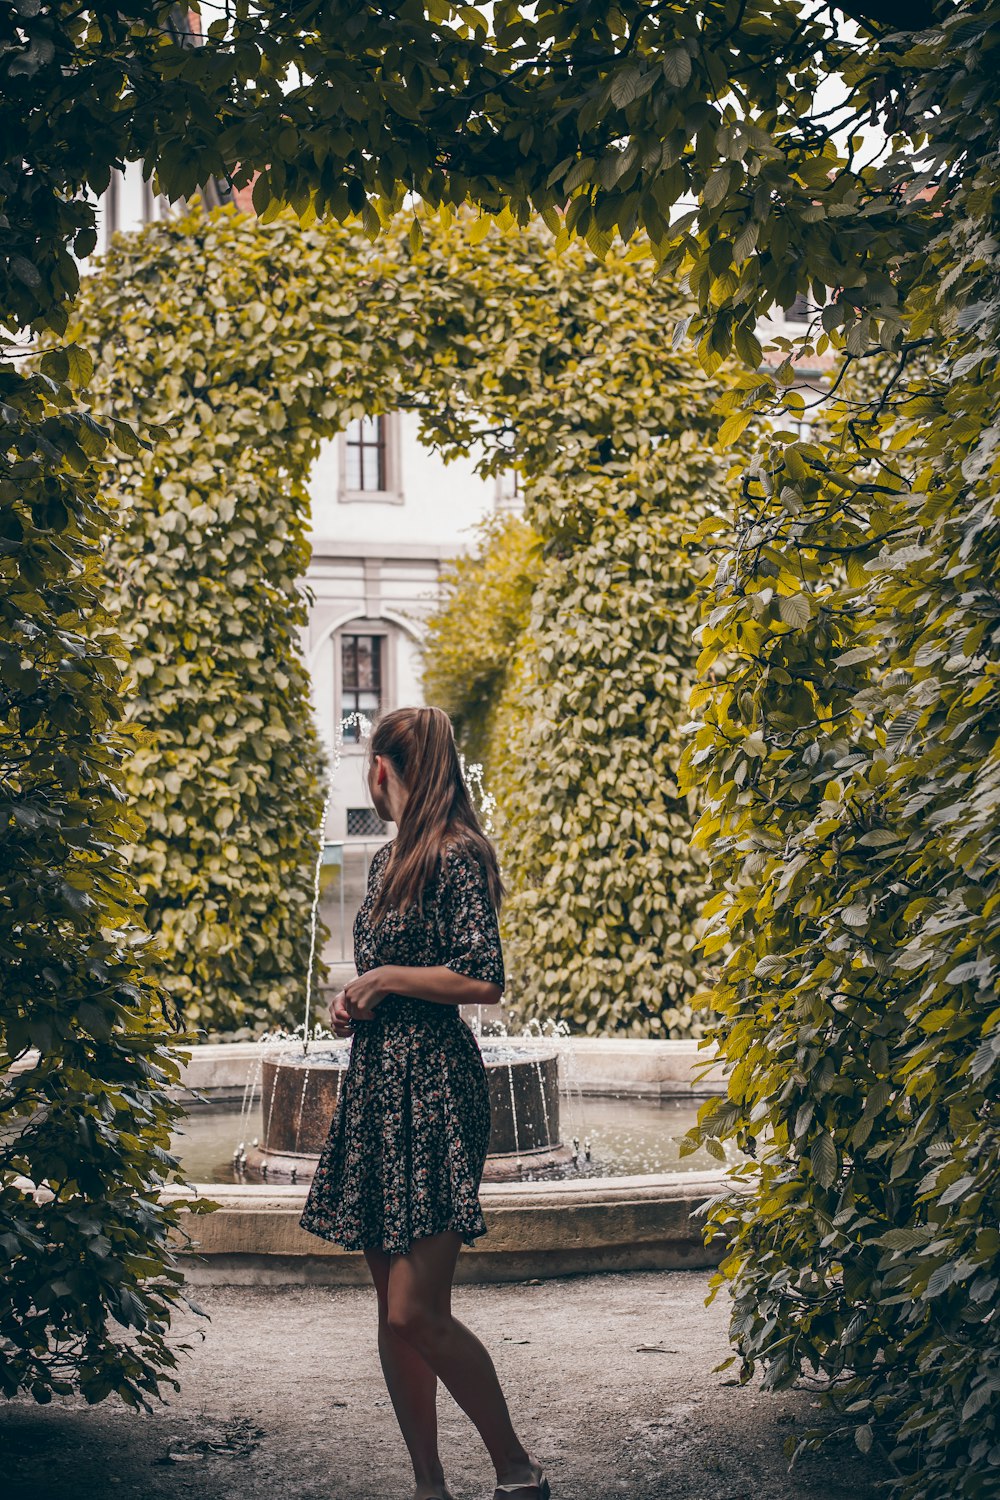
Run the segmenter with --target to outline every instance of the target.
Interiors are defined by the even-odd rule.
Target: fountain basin
[[[571,1064],[572,1083],[583,1095],[649,1098],[684,1097],[703,1098],[725,1092],[725,1076],[712,1051],[692,1039],[670,1040],[577,1036],[558,1040],[559,1055]],[[238,1099],[243,1093],[249,1069],[256,1061],[275,1054],[273,1043],[247,1042],[204,1043],[187,1049],[189,1060],[181,1066],[182,1092],[198,1091],[213,1099]],[[476,1007],[461,1007],[467,1021],[471,1019]]]
[[[483,1181],[479,1195],[489,1232],[458,1256],[457,1282],[516,1280],[612,1270],[691,1268],[717,1265],[726,1245],[720,1235],[704,1243],[701,1212],[713,1197],[732,1188],[725,1166],[701,1171],[668,1171],[562,1181]],[[191,1284],[367,1284],[370,1277],[363,1257],[303,1231],[298,1222],[307,1189],[304,1184],[198,1183],[195,1190],[220,1206],[215,1212],[199,1215],[184,1213],[174,1248]],[[558,1039],[558,1054],[565,1073],[565,1092],[584,1105],[587,1096],[665,1100],[702,1098],[725,1091],[722,1070],[696,1042],[579,1037]],[[262,1043],[221,1043],[192,1048],[182,1071],[184,1091],[205,1101],[238,1102],[251,1068],[275,1051]],[[182,1204],[190,1192],[176,1186],[164,1188],[163,1197]]]
[[[347,1048],[331,1049],[318,1044],[308,1054],[283,1052],[261,1059],[261,1091],[263,1103],[263,1136],[247,1147],[240,1163],[247,1176],[268,1181],[309,1182],[314,1174],[338,1100],[349,1054]],[[532,1047],[529,1053],[518,1056],[516,1048],[494,1047],[486,1040],[482,1045],[489,1086],[492,1126],[483,1181],[510,1181],[567,1164],[573,1159],[571,1149],[560,1141],[558,1055],[556,1049]]]

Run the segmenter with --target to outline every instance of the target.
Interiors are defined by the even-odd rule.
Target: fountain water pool
[[[695,1123],[698,1101],[679,1098],[588,1097],[582,1110],[574,1103],[563,1100],[562,1131],[570,1160],[553,1168],[526,1161],[518,1181],[533,1182],[592,1179],[664,1172],[703,1172],[717,1165],[705,1149],[680,1159],[676,1141]],[[234,1159],[232,1144],[244,1122],[239,1103],[202,1105],[194,1101],[171,1143],[171,1151],[179,1157],[186,1175],[207,1186],[218,1184],[263,1183],[265,1178],[251,1174]],[[250,1150],[263,1133],[263,1107],[258,1100],[249,1118]],[[284,1177],[277,1171],[268,1173],[267,1183],[292,1182],[291,1174]],[[485,1183],[505,1180],[499,1175],[484,1176]],[[308,1176],[296,1174],[295,1182],[307,1182]]]

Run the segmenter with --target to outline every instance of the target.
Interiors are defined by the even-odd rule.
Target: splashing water
[[[459,759],[462,775],[468,789],[473,806],[476,810],[485,832],[492,837],[494,831],[493,814],[496,808],[496,798],[486,790],[483,778],[483,767],[480,762],[466,763],[463,753],[459,751]]]
[[[314,872],[313,896],[310,917],[310,944],[306,978],[305,1011],[302,1033],[303,1054],[307,1054],[310,1040],[309,1022],[315,961],[322,864],[325,846],[325,833],[335,779],[342,760],[345,729],[352,726],[356,727],[362,744],[370,735],[372,724],[367,716],[359,712],[352,712],[344,715],[335,730],[332,762],[317,835],[318,848]]]

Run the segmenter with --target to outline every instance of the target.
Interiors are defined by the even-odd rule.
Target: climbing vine
[[[464,227],[386,237],[372,247],[347,230],[255,221],[225,211],[152,228],[118,247],[81,296],[79,334],[102,349],[92,390],[139,424],[160,423],[170,435],[118,465],[113,488],[123,521],[109,544],[108,565],[135,688],[129,710],[141,733],[127,768],[127,785],[147,829],[132,855],[158,941],[158,975],[194,1023],[220,1030],[291,1019],[303,993],[312,869],[323,773],[293,630],[305,617],[297,580],[306,569],[307,477],[319,443],[360,413],[409,404],[422,412],[425,436],[452,453],[480,443],[485,469],[517,465],[537,542],[531,621],[518,646],[519,687],[497,711],[505,751],[490,751],[512,897],[507,923],[515,1003],[566,1017],[578,1028],[666,1034],[690,1029],[695,925],[703,878],[689,850],[693,801],[676,786],[679,735],[693,663],[692,600],[697,574],[678,538],[724,499],[721,471],[711,445],[712,402],[719,390],[688,353],[664,354],[663,339],[685,310],[669,283],[638,280],[629,262],[602,266],[580,248],[557,255],[545,231],[524,234],[485,264]]]
[[[732,1139],[753,1157],[739,1172],[748,1191],[725,1195],[708,1218],[731,1242],[716,1283],[734,1289],[733,1328],[744,1376],[762,1362],[770,1385],[789,1385],[806,1365],[831,1377],[834,1401],[863,1451],[884,1441],[896,1467],[895,1493],[916,1499],[1000,1496],[1000,1342],[995,1308],[1000,1279],[1000,926],[997,745],[1000,740],[1000,504],[1000,413],[996,379],[1000,294],[995,235],[999,175],[997,29],[982,6],[899,48],[899,106],[926,135],[920,166],[941,216],[929,245],[893,268],[903,323],[875,358],[852,338],[841,344],[827,441],[762,444],[746,475],[734,549],[726,548],[704,613],[704,666],[725,662],[725,677],[699,687],[686,778],[706,799],[698,838],[713,863],[706,950],[724,954],[714,1001],[724,1016],[716,1034],[731,1069],[728,1097],[705,1109],[695,1138]],[[901,152],[885,174],[913,172]],[[833,329],[843,296],[821,318]]]

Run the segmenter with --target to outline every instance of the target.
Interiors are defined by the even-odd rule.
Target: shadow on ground
[[[863,1456],[849,1440],[822,1456],[808,1454],[789,1475],[783,1444],[818,1420],[816,1397],[806,1391],[763,1394],[757,1379],[744,1388],[712,1368],[728,1356],[725,1296],[706,1309],[707,1271],[591,1275],[540,1282],[455,1288],[454,1310],[491,1348],[521,1439],[546,1464],[555,1500],[874,1500],[885,1472],[875,1455]],[[212,1321],[186,1313],[175,1321],[172,1339],[194,1342],[193,1353],[180,1357],[180,1393],[165,1389],[168,1403],[151,1414],[132,1412],[115,1397],[93,1408],[74,1398],[56,1398],[45,1408],[23,1398],[0,1406],[0,1470],[4,1500],[170,1500],[191,1494],[222,1500],[405,1500],[412,1494],[408,1461],[383,1382],[375,1342],[374,1293],[356,1288],[216,1288],[198,1288],[196,1299]],[[449,1394],[439,1389],[440,1447],[455,1500],[491,1500],[493,1473],[477,1435]]]

